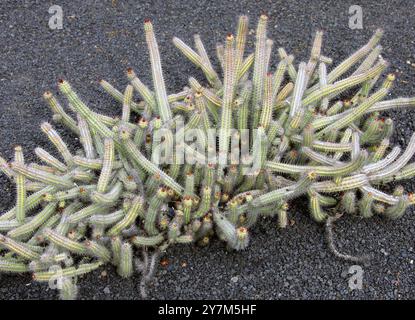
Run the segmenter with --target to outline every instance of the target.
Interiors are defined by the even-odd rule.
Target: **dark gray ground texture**
[[[127,67],[133,67],[139,75],[149,83],[151,75],[142,22],[147,17],[153,19],[158,39],[168,90],[174,93],[182,88],[191,74],[202,80],[200,72],[181,56],[171,43],[172,36],[178,36],[191,43],[193,33],[200,33],[207,49],[214,57],[215,42],[224,40],[226,33],[235,31],[237,15],[246,14],[250,16],[253,29],[260,13],[265,12],[270,16],[269,37],[275,41],[275,47],[283,46],[300,61],[308,56],[315,29],[325,29],[324,54],[339,62],[365,43],[375,29],[380,26],[386,30],[383,42],[384,56],[391,64],[391,70],[397,72],[397,84],[392,97],[415,95],[413,84],[415,68],[406,61],[415,62],[415,1],[250,1],[242,0],[220,1],[216,0],[180,1],[105,1],[79,0],[31,1],[2,0],[0,6],[0,153],[10,159],[14,145],[22,144],[30,160],[34,160],[32,149],[39,145],[49,146],[39,127],[42,120],[50,119],[51,114],[41,98],[44,91],[50,89],[56,92],[56,80],[62,77],[69,80],[87,102],[99,111],[111,114],[119,113],[111,100],[102,94],[97,81],[102,78],[123,89],[127,82],[124,73]],[[265,220],[253,229],[251,245],[245,252],[228,252],[222,242],[216,241],[209,247],[201,248],[177,246],[167,253],[168,267],[160,267],[149,293],[150,298],[159,299],[410,299],[415,297],[414,250],[415,217],[411,209],[400,221],[388,221],[378,218],[364,220],[354,217],[345,217],[338,222],[335,229],[335,238],[340,249],[351,254],[370,253],[375,257],[370,266],[364,268],[363,290],[349,291],[347,271],[351,264],[336,259],[327,249],[323,229],[308,217],[306,208],[301,205],[291,209],[290,214],[296,224],[282,231],[277,229],[276,220]],[[117,276],[112,267],[107,266],[99,271],[89,274],[80,280],[80,298],[85,299],[140,299],[137,287],[139,276],[124,281]],[[32,283],[29,275],[1,275],[0,280],[0,299],[54,299],[57,295],[45,285]],[[414,128],[415,111],[390,112],[397,122],[395,142],[405,146]],[[64,30],[49,30],[48,25],[48,7],[53,4],[61,5],[64,13]],[[0,177],[0,213],[13,205],[14,199],[14,188],[4,177]],[[364,30],[348,29],[348,9],[353,3],[363,6]],[[408,189],[415,190],[415,183],[406,183]],[[102,270],[107,270],[108,277],[100,277]],[[73,141],[73,137],[66,134],[67,141]],[[274,52],[274,67],[277,60]]]

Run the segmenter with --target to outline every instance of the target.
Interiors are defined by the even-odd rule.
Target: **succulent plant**
[[[60,279],[61,298],[74,298],[78,292],[76,278],[105,264],[113,264],[121,277],[130,277],[135,271],[142,274],[140,292],[144,297],[146,285],[152,278],[159,256],[172,244],[192,244],[207,245],[215,234],[231,248],[242,251],[249,244],[249,230],[261,216],[276,216],[280,228],[288,226],[289,200],[302,196],[309,201],[309,213],[315,221],[326,224],[330,248],[338,257],[356,261],[362,259],[337,252],[332,240],[332,225],[344,212],[366,218],[376,214],[393,219],[400,217],[415,200],[399,186],[390,195],[381,190],[384,183],[412,178],[415,174],[415,163],[409,163],[415,151],[415,134],[402,154],[399,146],[390,147],[390,138],[393,132],[393,120],[380,115],[385,110],[415,106],[415,98],[400,98],[383,101],[391,89],[395,77],[390,73],[376,86],[388,64],[380,55],[382,30],[377,30],[368,42],[336,67],[332,67],[332,59],[321,54],[323,33],[316,32],[309,61],[296,64],[293,56],[278,48],[279,62],[272,72],[270,60],[273,43],[266,35],[268,17],[262,14],[257,25],[255,51],[249,55],[244,54],[248,32],[248,17],[240,16],[236,35],[228,34],[224,44],[218,44],[216,49],[221,72],[215,70],[199,36],[195,35],[195,50],[176,37],[173,44],[207,77],[203,82],[190,77],[188,87],[177,93],[167,95],[158,47],[151,22],[146,19],[144,27],[151,63],[153,84],[151,88],[140,80],[132,69],[127,70],[128,84],[122,93],[102,79],[99,85],[120,104],[121,116],[117,118],[102,115],[90,109],[66,80],[59,80],[58,88],[68,102],[65,108],[50,91],[43,96],[53,113],[53,120],[62,124],[79,137],[81,149],[73,154],[53,126],[46,122],[40,126],[59,154],[59,158],[39,147],[34,150],[42,164],[26,163],[22,147],[16,146],[14,159],[9,162],[0,157],[0,170],[16,184],[16,206],[0,215],[0,272],[32,272],[34,281],[46,282]],[[133,99],[136,91],[142,101]]]

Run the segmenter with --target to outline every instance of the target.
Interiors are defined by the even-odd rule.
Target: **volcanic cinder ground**
[[[175,35],[190,43],[194,33],[199,33],[213,58],[216,41],[223,41],[227,32],[234,32],[238,14],[248,14],[251,20],[250,28],[254,30],[259,15],[265,11],[269,16],[269,37],[274,40],[274,47],[285,47],[288,52],[294,54],[297,62],[308,58],[314,30],[325,30],[323,53],[338,63],[365,43],[377,27],[384,28],[383,57],[391,63],[390,71],[396,72],[397,80],[391,97],[414,95],[415,59],[415,3],[408,1],[365,1],[363,5],[363,30],[353,30],[348,27],[350,6],[356,1],[248,1],[244,0],[152,1],[94,1],[90,0],[28,1],[2,0],[0,7],[0,153],[9,159],[13,156],[13,146],[21,143],[29,160],[35,160],[33,150],[37,145],[50,146],[39,128],[41,121],[50,119],[51,113],[42,100],[42,93],[48,89],[57,91],[56,80],[63,77],[68,80],[90,106],[101,112],[113,115],[120,113],[120,108],[99,89],[98,79],[105,79],[121,89],[127,84],[125,70],[131,66],[150,85],[151,74],[142,23],[146,17],[153,20],[161,53],[168,92],[180,91],[191,75],[203,80],[201,73],[174,48],[171,39]],[[261,221],[252,231],[251,244],[244,252],[228,252],[223,243],[216,240],[209,247],[177,246],[166,253],[167,266],[160,266],[155,280],[149,289],[149,298],[156,299],[403,299],[415,298],[414,248],[415,218],[412,209],[399,221],[389,221],[377,217],[367,220],[349,216],[341,219],[335,226],[336,243],[341,251],[353,254],[371,253],[374,257],[370,266],[363,266],[363,289],[350,291],[348,284],[350,263],[339,261],[328,250],[324,236],[324,229],[311,220],[304,202],[290,208],[290,218],[294,223],[284,231],[278,230],[276,219]],[[79,279],[81,299],[141,299],[137,289],[139,277],[122,280],[110,265]],[[30,275],[0,275],[0,299],[55,299],[58,293],[44,285],[31,283]],[[414,128],[415,109],[388,113],[395,119],[396,129],[393,142],[405,147]],[[14,204],[14,186],[0,176],[0,213]],[[64,15],[63,30],[50,30],[48,8],[54,4],[61,5]],[[66,131],[60,130],[73,148],[78,142]],[[415,190],[415,183],[409,181],[403,185],[409,190]],[[274,68],[278,60],[275,51],[272,58]],[[254,44],[252,34],[249,43]],[[100,275],[105,269],[107,276]]]

